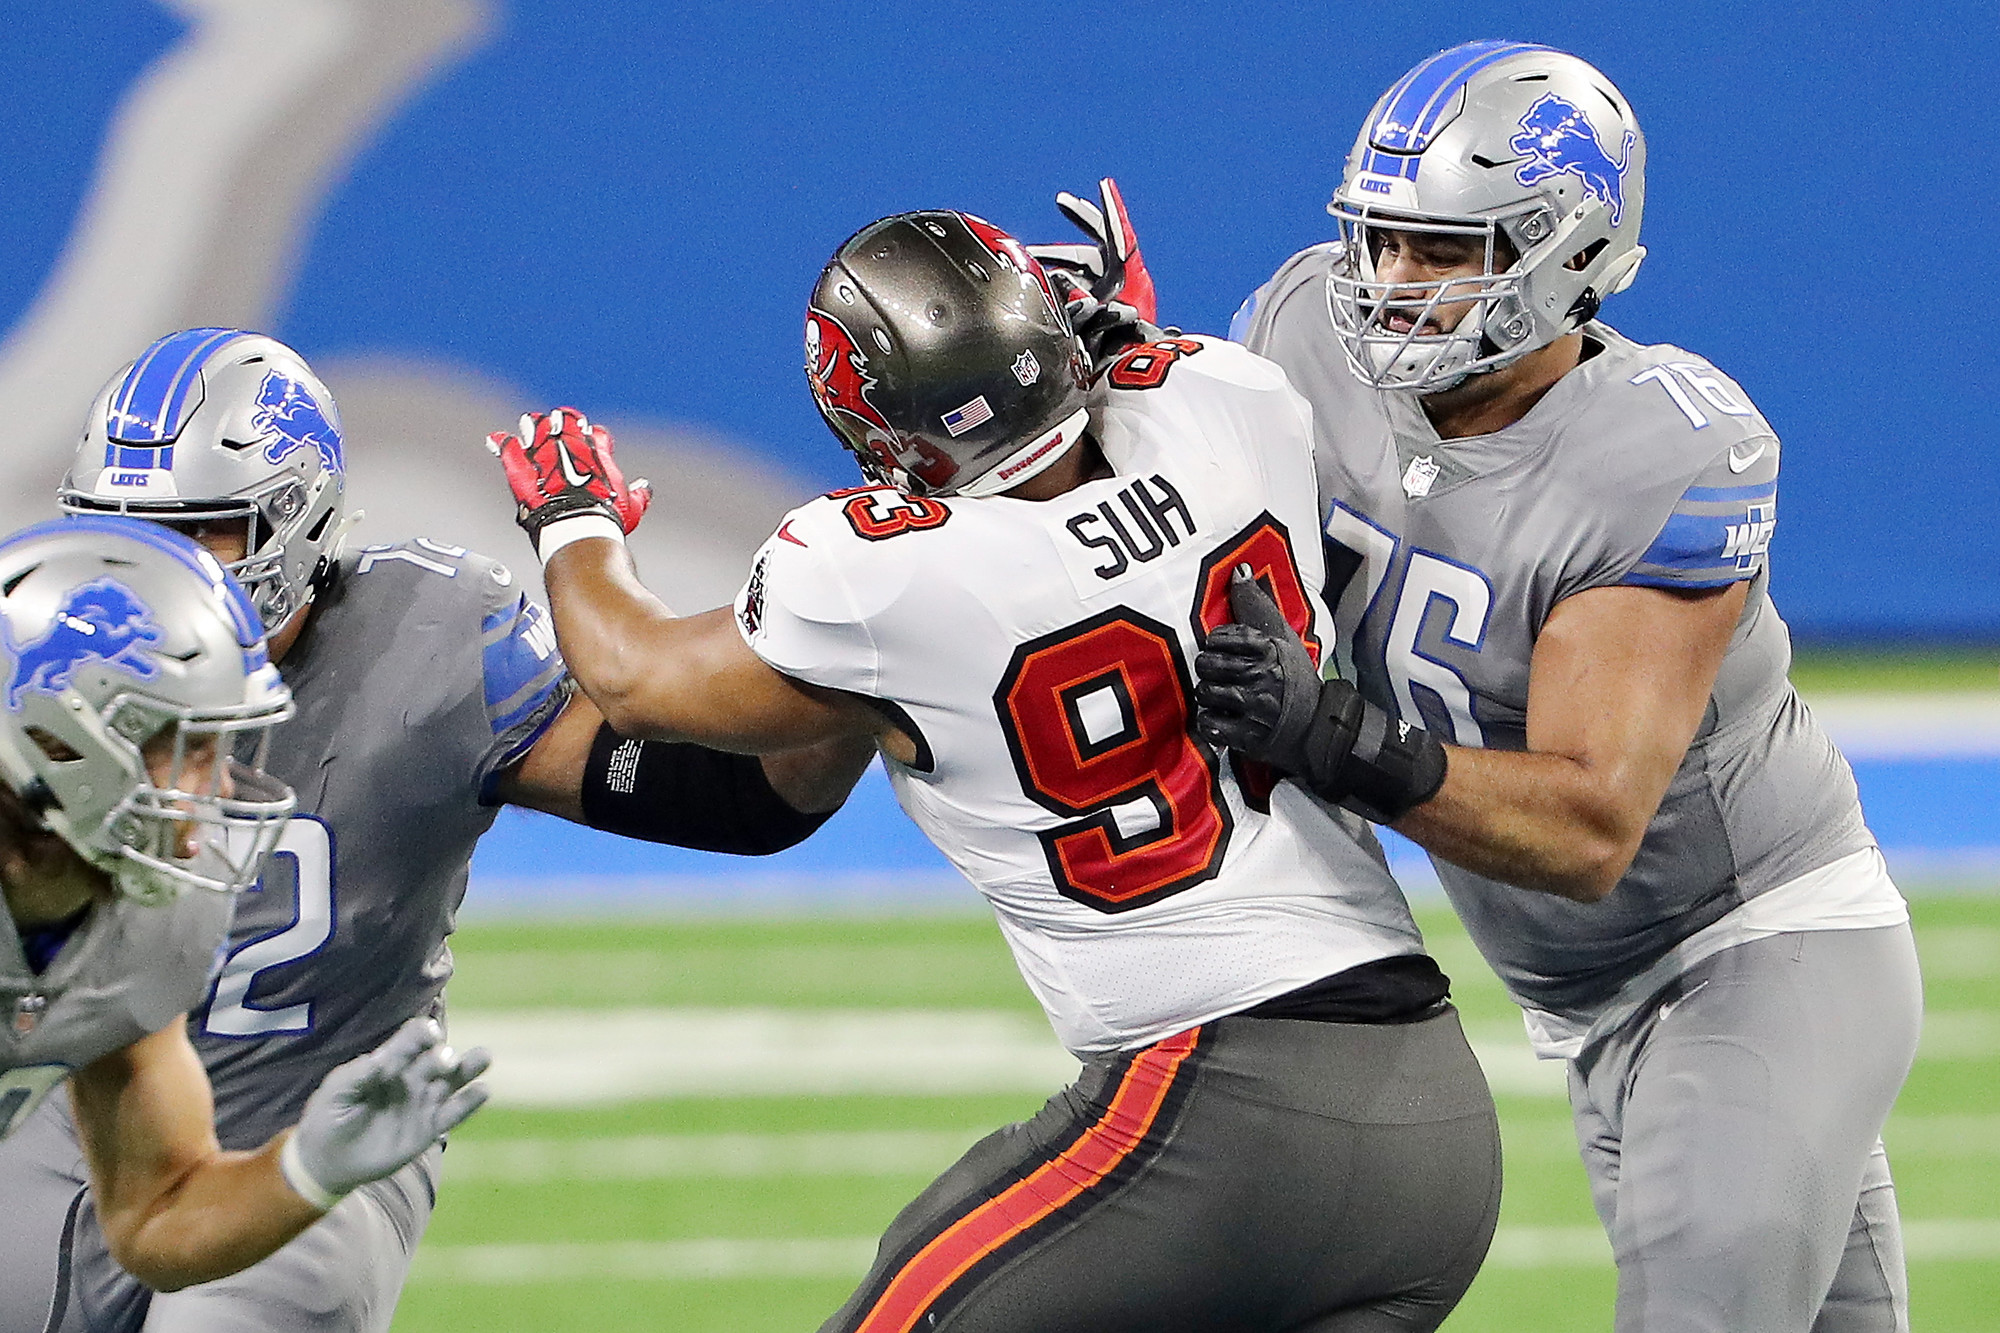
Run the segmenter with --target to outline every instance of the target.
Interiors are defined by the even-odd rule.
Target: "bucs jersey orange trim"
[[[908,1333],[942,1303],[953,1303],[954,1291],[979,1264],[1088,1193],[1101,1190],[1115,1171],[1161,1143],[1150,1134],[1193,1075],[1186,1067],[1200,1040],[1199,1027],[1166,1038],[1135,1055],[1103,1112],[1076,1140],[1001,1193],[950,1224],[902,1265],[853,1329],[853,1333]]]

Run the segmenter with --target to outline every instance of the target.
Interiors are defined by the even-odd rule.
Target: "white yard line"
[[[1812,713],[1851,760],[1948,759],[2000,758],[2000,691],[1956,691],[1925,694],[1820,693],[1807,700]]]
[[[422,1246],[419,1250],[409,1279],[416,1284],[511,1285],[609,1279],[643,1281],[814,1278],[856,1279],[865,1272],[877,1249],[875,1237],[771,1240],[704,1238],[673,1241],[574,1242]],[[1609,1268],[1612,1258],[1602,1231],[1593,1226],[1501,1227],[1485,1263],[1498,1269]],[[2000,1219],[1904,1220],[1903,1231],[1907,1256],[1912,1263],[2000,1260]]]
[[[595,1106],[683,1096],[796,1096],[858,1094],[1052,1093],[1075,1077],[1079,1068],[1037,1016],[989,1010],[836,1010],[635,1008],[615,1010],[453,1011],[451,1025],[456,1046],[486,1045],[497,1058],[488,1080],[497,1104],[528,1108]],[[1563,1064],[1535,1059],[1517,1025],[1505,1021],[1471,1025],[1470,1040],[1496,1094],[1561,1100],[1565,1096]],[[2000,1055],[2000,1013],[1946,1010],[1927,1014],[1920,1059],[1983,1060]]]
[[[783,1178],[836,1176],[933,1176],[949,1166],[986,1131],[871,1131],[799,1133],[735,1133],[569,1138],[454,1139],[445,1155],[444,1176],[452,1184],[475,1179],[504,1185],[704,1178]]]
[[[771,1008],[636,1008],[614,1010],[452,1011],[451,1028],[454,1045],[486,1045],[497,1058],[489,1080],[498,1104],[526,1107],[587,1106],[677,1096],[880,1094],[963,1094],[1055,1090],[1075,1077],[1078,1067],[1038,1016],[1000,1011],[900,1010],[791,1010]]]
[[[950,1165],[987,1131],[983,1128],[945,1131],[882,1131],[662,1134],[576,1138],[524,1137],[493,1139],[467,1135],[452,1141],[443,1170],[448,1185],[479,1181],[502,1186],[696,1179],[793,1179],[835,1177],[931,1177]],[[1898,1115],[1892,1118],[1884,1134],[1893,1157],[2000,1157],[2000,1114]],[[1568,1116],[1557,1110],[1549,1115],[1507,1125],[1507,1152],[1511,1158],[1574,1159],[1577,1151]]]
[[[1038,1016],[988,1010],[794,1010],[770,1008],[634,1008],[521,1011],[453,1010],[451,1039],[460,1048],[483,1044],[496,1055],[489,1081],[496,1104],[527,1108],[594,1106],[681,1096],[794,1096],[850,1093],[901,1094],[1052,1093],[1075,1078],[1079,1068]],[[1472,1032],[1473,1045],[1496,1091],[1522,1096],[1563,1097],[1561,1066],[1535,1060],[1517,1026],[1502,1024]]]

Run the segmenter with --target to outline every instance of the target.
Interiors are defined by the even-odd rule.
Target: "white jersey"
[[[1221,339],[1181,338],[1133,350],[1102,378],[1091,400],[1093,428],[1114,473],[1053,499],[915,499],[881,486],[834,493],[794,510],[760,552],[736,607],[738,627],[759,657],[790,677],[878,700],[919,746],[914,764],[886,763],[902,807],[991,903],[1018,965],[1065,1045],[1078,1055],[1134,1048],[1376,959],[1422,952],[1420,936],[1386,867],[1298,787],[1236,765],[1191,735],[1191,663],[1201,631],[1229,619],[1226,586],[1235,566],[1249,563],[1315,648],[1330,648],[1331,621],[1317,595],[1323,581],[1309,409],[1273,364]]]

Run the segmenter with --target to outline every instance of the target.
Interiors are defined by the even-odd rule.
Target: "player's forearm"
[[[255,1152],[216,1152],[135,1200],[109,1198],[100,1190],[100,1216],[108,1247],[120,1265],[150,1287],[166,1292],[233,1274],[267,1257],[323,1215],[287,1185],[277,1165],[283,1135]]]
[[[678,670],[690,647],[686,621],[678,617],[640,582],[630,556],[623,544],[606,538],[574,542],[556,553],[544,570],[560,650],[574,678],[603,716],[622,735],[646,739],[703,740],[701,696],[687,686],[702,673]],[[662,670],[663,662],[676,662],[676,670]]]
[[[1451,748],[1445,783],[1435,796],[1391,826],[1439,857],[1488,878],[1582,902],[1599,901],[1613,890],[1635,856],[1658,798],[1628,791],[1616,775],[1562,755]]]

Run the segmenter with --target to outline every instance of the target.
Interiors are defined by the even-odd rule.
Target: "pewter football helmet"
[[[113,512],[168,522],[248,517],[247,556],[230,567],[274,631],[301,607],[333,567],[345,529],[342,520],[344,464],[339,416],[331,395],[298,354],[272,338],[232,329],[196,328],[161,337],[106,385],[91,408],[82,443],[57,496],[63,508],[76,513]]]
[[[0,777],[30,813],[111,878],[122,894],[148,904],[164,903],[191,886],[233,892],[252,883],[295,806],[291,789],[262,772],[270,728],[293,714],[290,693],[267,658],[262,627],[250,600],[214,557],[186,538],[150,523],[116,517],[82,517],[40,524],[0,542],[0,667],[6,674],[0,705]]]
[[[1433,393],[1541,347],[1593,319],[1602,299],[1629,286],[1646,251],[1637,243],[1644,193],[1644,141],[1630,107],[1612,83],[1585,61],[1543,45],[1490,40],[1469,42],[1434,55],[1407,73],[1378,101],[1349,154],[1342,182],[1327,210],[1339,220],[1342,248],[1327,285],[1333,325],[1354,373],[1373,386]],[[1484,248],[1484,272],[1439,283],[1378,282],[1376,264],[1383,230],[1469,237]],[[1426,332],[1425,320],[1440,308],[1469,300],[1471,307],[1451,330]],[[1392,315],[1410,328],[1391,328]]]
[[[898,215],[873,223],[848,239],[827,264],[813,292],[805,324],[806,370],[820,413],[872,482],[894,485],[912,495],[989,495],[1022,484],[1067,453],[1087,427],[1088,360],[1041,266],[1015,238],[969,213],[934,211]]]

